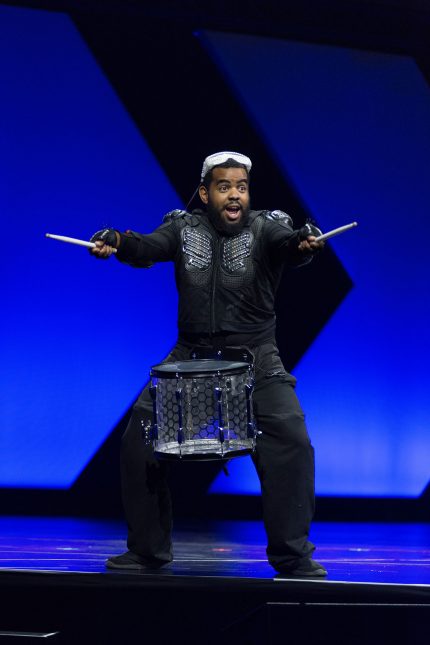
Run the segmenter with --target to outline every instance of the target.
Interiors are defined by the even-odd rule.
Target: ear
[[[208,192],[205,186],[204,185],[200,185],[199,190],[199,195],[202,202],[206,205],[208,204],[209,199]]]

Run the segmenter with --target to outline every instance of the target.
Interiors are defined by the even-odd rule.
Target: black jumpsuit
[[[137,267],[148,267],[158,261],[174,261],[176,281],[179,294],[178,341],[165,361],[188,360],[193,349],[222,349],[227,359],[229,348],[246,347],[254,355],[255,385],[253,395],[254,413],[259,433],[253,459],[261,485],[264,523],[268,539],[267,552],[269,562],[277,570],[290,567],[312,554],[314,547],[307,537],[314,511],[314,453],[295,391],[295,378],[284,369],[274,338],[275,323],[274,300],[284,264],[300,265],[311,259],[298,252],[299,233],[292,229],[290,217],[281,211],[252,211],[243,230],[233,237],[227,237],[216,231],[205,214],[201,212],[174,211],[166,216],[164,224],[147,236],[129,232],[122,234],[117,254],[119,260]],[[134,405],[132,415],[122,441],[121,468],[123,503],[128,526],[128,549],[142,557],[162,563],[172,561],[172,509],[164,464],[154,457],[152,447],[145,444],[142,438],[142,426],[151,422],[152,403],[146,387]]]

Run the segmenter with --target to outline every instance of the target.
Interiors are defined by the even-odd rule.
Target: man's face
[[[219,167],[212,170],[212,179],[208,191],[204,186],[200,186],[199,192],[201,200],[207,205],[209,212],[219,217],[224,229],[231,232],[241,229],[248,213],[250,201],[248,181],[248,176],[245,168],[223,168]]]

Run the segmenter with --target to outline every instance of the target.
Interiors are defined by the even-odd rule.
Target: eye
[[[238,189],[240,192],[245,193],[247,191],[247,187],[246,185],[242,185],[238,187]]]
[[[228,190],[228,186],[224,184],[225,185],[220,185],[219,187],[219,191],[222,192],[226,192]]]

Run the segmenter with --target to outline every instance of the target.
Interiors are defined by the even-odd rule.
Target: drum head
[[[237,362],[221,360],[199,359],[201,360],[187,360],[156,365],[151,368],[151,376],[162,378],[176,378],[178,375],[185,378],[189,378],[206,377],[212,374],[232,375],[242,373],[248,370],[250,364],[243,362]]]

